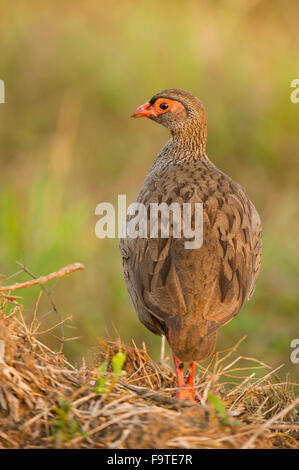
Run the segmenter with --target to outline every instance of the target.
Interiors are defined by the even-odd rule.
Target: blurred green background
[[[72,313],[75,330],[66,331],[69,336],[82,335],[82,339],[65,344],[69,359],[80,361],[97,342],[97,338],[115,334],[115,327],[124,341],[135,340],[139,346],[144,340],[154,359],[159,359],[160,339],[149,332],[138,321],[127,294],[122,274],[118,240],[97,240],[94,229],[97,218],[94,213],[97,204],[104,201],[117,204],[117,194],[127,194],[128,205],[133,201],[156,154],[169,137],[166,130],[147,120],[129,120],[130,113],[159,90],[173,87],[187,89],[200,97],[206,107],[208,116],[208,155],[217,166],[245,187],[261,215],[263,223],[263,263],[255,294],[236,319],[219,331],[218,349],[231,346],[246,333],[247,339],[239,348],[240,354],[253,356],[273,366],[285,363],[284,371],[290,371],[293,379],[298,376],[299,366],[290,363],[290,341],[299,337],[298,313],[299,309],[298,283],[299,265],[298,242],[299,231],[298,196],[298,128],[299,106],[290,102],[290,82],[298,76],[298,1],[234,0],[223,1],[175,0],[71,1],[1,2],[0,29],[0,77],[6,84],[6,103],[0,105],[0,270],[7,277],[19,270],[15,260],[23,262],[37,275],[45,274],[75,261],[83,262],[87,269],[57,282],[53,291],[57,305],[64,316]],[[22,290],[26,312],[32,312],[40,288]],[[28,275],[22,274],[10,279],[3,277],[1,282],[5,284],[28,279]],[[50,309],[49,300],[43,295],[39,309],[41,315]]]

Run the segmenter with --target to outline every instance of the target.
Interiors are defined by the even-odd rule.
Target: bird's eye
[[[168,103],[164,102],[162,102],[159,106],[159,107],[161,110],[165,110],[168,109],[169,105]]]

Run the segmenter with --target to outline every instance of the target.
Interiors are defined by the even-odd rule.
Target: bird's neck
[[[196,127],[194,128],[184,129],[171,132],[172,136],[168,143],[169,146],[174,158],[181,160],[190,160],[207,159],[206,152],[206,141],[207,135],[206,128],[200,128]]]

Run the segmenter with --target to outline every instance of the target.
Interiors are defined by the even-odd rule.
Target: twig
[[[291,404],[282,410],[277,414],[267,421],[262,425],[259,428],[251,437],[242,447],[242,449],[245,449],[250,448],[260,434],[266,429],[270,427],[276,421],[277,421],[284,416],[290,411],[296,407],[299,403],[299,396],[298,398],[294,400]]]
[[[42,284],[51,280],[59,278],[70,274],[75,271],[85,269],[84,265],[80,263],[75,263],[62,268],[58,271],[39,278],[35,278],[34,280],[21,283],[17,283],[9,286],[0,286],[0,292],[7,291],[13,291],[18,289],[27,288],[38,284]]]
[[[165,335],[162,335],[161,338],[161,344],[160,361],[162,363],[164,363],[165,349]]]
[[[181,407],[190,407],[199,406],[192,402],[185,400],[181,400],[176,398],[164,396],[158,393],[152,391],[144,387],[139,387],[135,386],[119,381],[118,384],[136,393],[146,399],[150,399],[157,402],[161,404],[174,405]]]
[[[60,326],[61,333],[59,353],[62,353],[65,341],[64,326],[62,316],[58,310],[52,295],[50,291],[42,284],[51,280],[56,279],[66,275],[70,274],[75,271],[79,270],[84,269],[84,265],[80,263],[75,263],[62,268],[58,271],[42,277],[38,278],[23,264],[18,262],[16,263],[21,266],[23,271],[30,275],[33,279],[32,281],[28,281],[23,283],[17,283],[11,286],[6,286],[0,287],[0,291],[7,290],[14,290],[22,288],[27,288],[34,285],[39,284],[44,291],[47,295],[57,316],[58,316],[59,322],[57,326]]]

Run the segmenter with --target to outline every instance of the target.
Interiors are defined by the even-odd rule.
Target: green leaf
[[[216,413],[220,415],[221,415],[223,423],[226,424],[228,424],[228,416],[225,407],[224,403],[220,400],[220,398],[213,394],[209,393],[208,394],[208,398],[210,402],[214,405]]]
[[[61,409],[62,410],[63,410],[66,415],[69,411],[70,411],[71,407],[67,401],[62,397],[60,397],[58,403],[59,401],[59,405]]]
[[[118,377],[119,375],[123,375],[123,373],[122,369],[124,365],[126,358],[126,354],[120,351],[114,355],[112,359],[112,366],[114,374],[114,376]]]
[[[68,423],[69,423],[70,430],[72,434],[74,434],[78,432],[79,431],[79,427],[77,421],[74,419],[70,419]]]
[[[107,370],[108,365],[108,361],[104,361],[99,368],[99,373],[95,388],[95,393],[102,394],[104,394],[108,392],[108,389],[106,385],[107,380],[105,379],[104,375]]]

